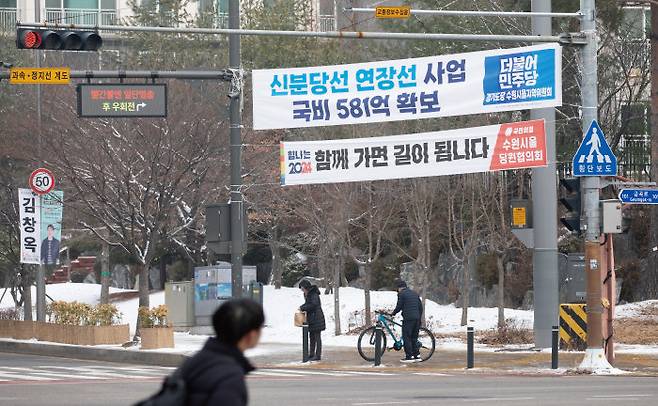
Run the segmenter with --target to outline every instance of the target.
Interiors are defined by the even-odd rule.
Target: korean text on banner
[[[362,181],[424,177],[504,170],[546,166],[545,128],[543,119],[529,121],[444,131],[382,137],[281,143],[281,185],[291,185]]]
[[[343,65],[253,71],[253,126],[257,130],[340,125],[418,119],[560,106],[562,95],[561,70],[561,47],[555,43],[534,46],[419,58]]]
[[[20,235],[21,241],[20,245],[21,263],[32,264],[40,264],[40,197],[29,189],[20,188],[18,191],[19,205],[19,215]]]

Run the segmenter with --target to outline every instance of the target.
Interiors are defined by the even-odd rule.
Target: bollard
[[[474,367],[474,328],[472,327],[467,327],[467,368],[470,369]]]
[[[381,347],[382,339],[382,334],[383,332],[381,326],[377,326],[376,328],[375,326],[375,348],[374,365],[376,366],[380,366],[381,364],[382,351]]]
[[[302,342],[302,361],[303,363],[308,362],[309,358],[309,341],[308,326],[309,325],[305,324],[302,327],[302,335],[303,333]]]
[[[553,369],[557,369],[558,367],[558,360],[559,338],[559,330],[558,326],[553,326],[552,329],[552,345],[551,364],[551,368]]]

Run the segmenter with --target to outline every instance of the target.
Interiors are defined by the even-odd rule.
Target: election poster
[[[21,238],[20,249],[20,262],[27,264],[40,264],[40,237],[41,233],[40,216],[40,197],[30,189],[18,188],[19,208],[20,240]]]
[[[561,47],[555,43],[525,47],[396,60],[329,66],[256,70],[252,71],[253,87],[253,127],[257,130],[310,127],[419,119],[561,106],[562,95],[561,70]]]
[[[21,263],[32,264],[57,265],[59,261],[59,254],[61,246],[61,232],[63,205],[63,191],[54,191],[41,196],[28,189],[19,188],[19,195],[20,236],[21,240]]]
[[[547,166],[544,120],[527,121],[479,127],[393,136],[315,141],[281,142],[280,152],[281,186],[294,185],[412,178],[529,168]]]
[[[41,197],[40,214],[41,218],[40,249],[40,258],[42,264],[51,266],[59,264],[59,255],[61,244],[61,231],[63,208],[63,191],[53,191]]]

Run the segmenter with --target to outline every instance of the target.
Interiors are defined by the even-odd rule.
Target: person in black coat
[[[404,281],[398,282],[398,298],[396,307],[392,313],[394,315],[401,311],[403,319],[402,328],[403,341],[404,345],[405,357],[401,362],[416,362],[420,360],[420,349],[418,346],[418,339],[423,309],[422,301],[416,292],[408,288]]]
[[[213,316],[213,326],[217,336],[208,339],[201,351],[185,362],[182,367],[182,374],[187,390],[187,400],[186,405],[191,406],[201,405],[244,406],[248,403],[247,389],[245,383],[245,375],[254,370],[252,366],[242,353],[246,350],[255,347],[259,340],[264,321],[264,315],[262,307],[257,303],[248,299],[229,300],[221,305]]]
[[[325,319],[322,309],[319,290],[317,286],[313,285],[307,280],[302,280],[299,285],[300,289],[304,292],[305,302],[299,309],[306,312],[306,317],[309,333],[309,361],[321,361],[322,349],[321,332],[326,329]]]

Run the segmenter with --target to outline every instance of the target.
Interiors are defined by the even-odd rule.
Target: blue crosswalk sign
[[[573,157],[573,176],[615,176],[617,173],[617,160],[606,140],[604,134],[596,120],[593,120],[581,144]]]

